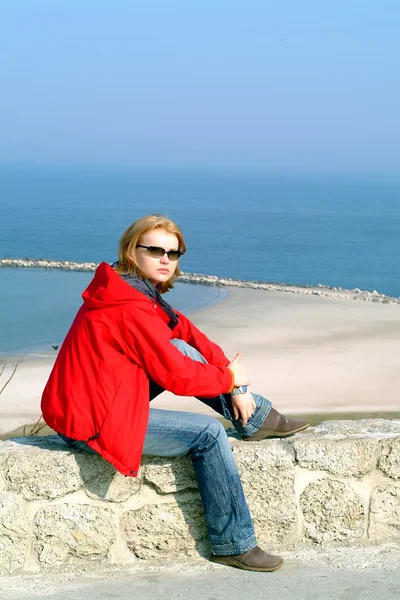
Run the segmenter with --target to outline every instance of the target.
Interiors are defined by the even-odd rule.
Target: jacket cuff
[[[230,394],[235,386],[234,383],[234,375],[233,371],[229,368],[227,367],[229,372],[231,376],[231,384],[227,393],[229,393]]]

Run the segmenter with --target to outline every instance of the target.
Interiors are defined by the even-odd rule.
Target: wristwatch
[[[248,388],[248,386],[238,386],[240,387],[235,387],[231,392],[231,394],[232,396],[246,393]]]

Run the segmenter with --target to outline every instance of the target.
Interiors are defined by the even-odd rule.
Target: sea
[[[181,269],[185,272],[211,275],[221,278],[302,285],[323,285],[374,291],[396,297],[400,295],[400,177],[297,173],[194,169],[138,169],[50,167],[19,167],[1,166],[0,171],[0,258],[24,258],[86,262],[115,261],[119,237],[133,221],[146,214],[161,213],[177,221],[183,231],[188,251],[181,259]],[[92,273],[20,268],[0,268],[0,356],[49,351],[61,343],[81,302],[81,294],[92,277]],[[225,293],[219,288],[178,282],[166,298],[175,307],[189,314],[197,309],[221,300]]]

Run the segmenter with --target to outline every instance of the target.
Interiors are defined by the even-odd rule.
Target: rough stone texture
[[[376,469],[380,450],[380,441],[374,438],[363,437],[357,438],[333,437],[329,435],[303,435],[294,440],[294,447],[296,454],[296,458],[300,466],[310,469],[317,470],[324,470],[336,475],[347,476],[354,476],[359,477],[371,472]]]
[[[82,484],[79,469],[73,454],[62,450],[56,452],[34,448],[24,448],[24,451],[18,450],[10,454],[4,465],[4,476],[8,490],[16,491],[23,496],[26,500],[51,499],[59,498],[80,488]]]
[[[379,468],[387,475],[393,479],[398,480],[400,479],[400,436],[390,441],[386,442],[383,447],[382,451],[382,455],[379,462]]]
[[[82,475],[84,480],[84,489],[88,497],[97,500],[105,500],[111,502],[120,503],[128,500],[131,496],[139,493],[142,479],[142,469],[140,469],[138,477],[126,477],[116,471],[113,465],[94,456],[95,461],[89,462],[88,467]]]
[[[13,494],[4,491],[0,491],[0,574],[10,574],[23,567],[25,563],[28,538],[28,522],[23,503],[20,499]]]
[[[126,500],[133,494],[137,493],[140,487],[140,477],[136,478],[126,477],[116,472],[115,468],[98,456],[72,450],[57,435],[39,438],[18,438],[1,453],[0,467],[7,489],[11,491],[16,491],[27,500],[50,500],[62,497],[83,487],[87,495],[94,499],[102,499],[112,502],[122,502]]]
[[[152,457],[151,459],[147,459],[143,466],[144,474],[144,480],[148,483],[154,485],[157,491],[162,494],[172,493],[190,488],[197,488],[194,470],[190,458],[185,457],[175,458],[170,458]]]
[[[0,441],[0,490],[7,490],[7,487],[5,477],[5,463],[14,449],[18,448],[18,445],[8,439],[7,441]]]
[[[153,559],[157,558],[166,561],[187,556],[196,556],[210,553],[204,514],[200,500],[196,499],[184,502],[146,506],[139,510],[126,512],[121,519],[121,527],[129,549],[138,557],[142,559]]]
[[[391,537],[400,537],[400,487],[392,485],[383,485],[374,489],[371,497],[370,514],[370,523],[368,533],[371,540],[386,540]]]
[[[154,559],[165,562],[183,559],[188,556],[209,555],[210,549],[203,511],[190,459],[145,458],[137,478],[125,477],[98,456],[71,450],[57,435],[43,438],[28,437],[0,443],[0,574],[15,573],[26,565],[28,550],[32,548],[41,570],[58,569],[63,565],[77,567],[85,561],[125,561],[128,550],[141,559]],[[359,539],[382,542],[389,537],[397,544],[400,538],[400,421],[364,420],[324,422],[310,433],[304,433],[287,440],[268,440],[249,444],[232,438],[231,443],[260,544],[266,548],[313,542],[345,546]],[[79,490],[79,494],[61,501],[57,499]],[[376,486],[368,503],[368,491],[372,485]],[[37,512],[34,521],[26,516]],[[356,479],[366,474],[365,480]],[[300,490],[307,485],[299,498]]]
[[[233,451],[237,464],[246,497],[253,520],[257,538],[259,542],[268,544],[286,539],[296,531],[299,525],[298,521],[297,504],[294,489],[294,459],[286,444],[278,440],[267,440],[256,443],[233,443]]]
[[[325,421],[319,425],[314,430],[314,434],[321,434],[344,435],[348,436],[355,435],[374,435],[378,437],[385,437],[386,435],[393,435],[400,434],[400,420],[370,419],[363,419],[359,420],[345,420]]]
[[[34,549],[40,564],[52,567],[78,559],[98,559],[107,555],[111,546],[115,539],[116,526],[113,512],[109,509],[97,506],[82,505],[57,504],[40,509],[36,514],[34,523],[35,527],[34,532],[35,539]]]
[[[17,446],[17,444],[11,440],[8,440],[4,441],[0,441],[0,470],[6,458],[7,458],[9,451],[15,449]]]
[[[317,543],[346,542],[362,537],[364,533],[364,509],[362,499],[347,485],[338,481],[327,479],[322,479],[309,484],[300,496],[300,503],[304,517],[304,529],[306,537]]]

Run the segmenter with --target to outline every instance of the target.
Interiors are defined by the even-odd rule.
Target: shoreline
[[[348,289],[337,286],[332,287],[319,283],[315,285],[300,285],[236,279],[193,273],[182,272],[177,282],[189,283],[207,286],[229,287],[255,289],[261,289],[266,291],[281,292],[310,295],[332,298],[339,298],[387,304],[400,304],[400,298],[380,293],[376,290],[370,291],[357,288]],[[57,261],[44,259],[18,258],[1,258],[0,263],[0,268],[28,268],[51,269],[80,272],[94,272],[99,264],[94,262]]]
[[[242,360],[250,375],[252,391],[269,398],[277,410],[288,415],[337,415],[378,413],[399,413],[398,390],[400,386],[400,375],[397,358],[400,352],[400,312],[396,305],[368,302],[343,303],[342,298],[300,294],[289,294],[273,291],[267,294],[258,289],[232,287],[220,302],[198,310],[191,315],[191,320],[212,340],[221,346],[228,357],[233,357],[239,350],[243,356]],[[25,356],[13,379],[0,397],[0,435],[14,431],[26,424],[36,421],[40,414],[40,397],[57,354],[49,351],[44,354],[37,353],[33,356]],[[219,416],[196,399],[177,396],[169,392],[165,392],[152,402],[152,407],[201,413]],[[0,382],[1,389],[16,357],[4,358],[8,363]]]

